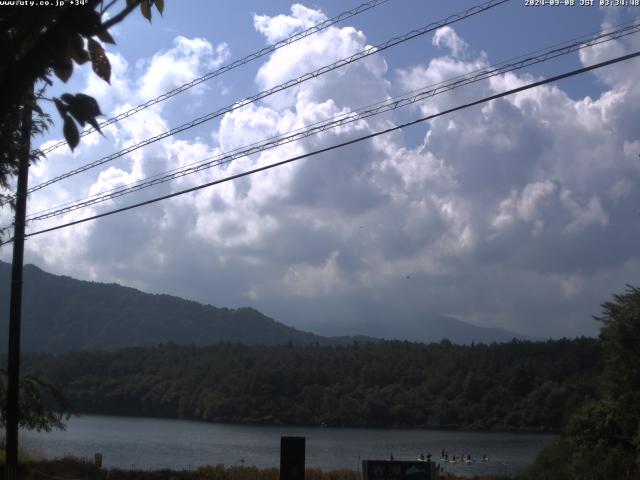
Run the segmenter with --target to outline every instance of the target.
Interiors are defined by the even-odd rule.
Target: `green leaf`
[[[67,104],[67,110],[82,127],[85,123],[89,123],[100,132],[100,129],[96,127],[97,123],[94,117],[102,115],[102,113],[96,100],[92,96],[80,93],[75,95],[67,94],[62,95],[61,97]]]
[[[73,71],[73,65],[72,61],[70,57],[65,55],[61,55],[60,57],[56,59],[56,63],[53,65],[53,69],[56,76],[64,82],[67,82],[71,75]]]
[[[155,4],[158,11],[161,15],[163,15],[164,7],[164,0],[155,0]]]
[[[46,115],[45,114],[41,107],[36,103],[33,103],[32,108],[35,112],[42,116]]]
[[[81,93],[75,94],[75,101],[80,107],[87,117],[94,117],[103,115],[100,109],[98,102],[92,97],[88,95]]]
[[[104,135],[101,130],[97,121],[95,118],[88,118],[87,121],[90,125],[104,137]]]
[[[53,100],[56,107],[60,115],[64,118],[67,114],[67,108],[64,104],[60,99],[54,97]]]
[[[66,115],[64,118],[63,132],[66,140],[72,151],[74,150],[79,143],[80,137],[78,129],[74,121],[70,116]]]
[[[69,56],[78,64],[83,64],[90,60],[89,53],[85,50],[84,45],[84,41],[80,35],[74,35],[69,38],[68,49]]]
[[[116,43],[112,36],[111,35],[107,30],[104,30],[97,33],[97,36],[102,42],[110,44],[114,44]]]
[[[101,44],[92,38],[88,39],[88,47],[93,70],[97,75],[108,83],[110,83],[111,65]]]
[[[79,13],[79,22],[77,26],[77,31],[85,37],[88,38],[93,35],[94,35],[96,31],[100,30],[102,25],[100,13],[94,10],[90,9],[83,9],[83,11]]]
[[[151,22],[151,16],[152,16],[151,12],[151,8],[149,0],[142,0],[140,4],[141,12],[144,17]]]

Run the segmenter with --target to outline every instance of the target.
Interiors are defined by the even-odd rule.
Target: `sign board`
[[[435,463],[431,461],[403,461],[367,460],[363,460],[362,464],[363,480],[436,480],[438,479]]]

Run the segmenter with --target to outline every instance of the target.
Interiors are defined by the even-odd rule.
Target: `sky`
[[[640,180],[640,60],[636,59],[446,115],[373,139],[123,213],[27,239],[25,261],[50,272],[98,282],[115,282],[153,293],[166,293],[221,307],[253,307],[285,324],[324,335],[374,334],[381,325],[392,325],[399,337],[410,338],[432,318],[450,316],[479,326],[498,327],[541,338],[597,334],[600,305],[630,285],[639,285]],[[242,103],[242,99],[480,3],[468,1],[390,0],[377,7],[199,85],[103,129],[105,136],[86,135],[74,153],[62,146],[31,168],[29,183],[35,185],[226,106],[237,105],[229,113],[31,194],[28,211],[32,213],[174,169],[568,40],[640,18],[638,7],[526,6],[524,0],[515,0],[439,29],[253,103]],[[355,0],[315,2],[167,0],[163,18],[155,12],[151,25],[137,11],[112,30],[117,45],[106,45],[112,69],[110,86],[85,67],[77,67],[67,85],[57,81],[49,95],[80,91],[94,96],[108,118],[359,4]],[[636,34],[438,95],[410,106],[359,121],[138,192],[47,220],[28,223],[28,232],[68,222],[222,178],[371,133],[535,81],[640,49],[640,35]],[[61,123],[54,113],[55,126],[35,144],[45,147],[62,139]],[[0,259],[11,261],[11,247],[3,246]],[[9,210],[0,212],[2,225],[12,223]]]

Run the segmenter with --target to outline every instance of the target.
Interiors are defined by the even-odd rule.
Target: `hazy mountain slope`
[[[441,316],[443,317],[433,317],[406,322],[398,326],[389,326],[379,325],[371,330],[371,336],[388,339],[405,339],[407,332],[412,332],[415,341],[424,342],[435,342],[445,339],[457,344],[508,342],[515,338],[526,340],[539,340],[541,339],[512,332],[499,328],[489,328],[476,326],[454,318]]]
[[[50,274],[32,265],[26,265],[23,299],[22,345],[23,351],[45,351],[54,353],[75,350],[109,350],[132,346],[150,346],[166,343],[208,345],[224,341],[247,344],[282,345],[290,342],[296,344],[349,344],[356,340],[364,342],[379,338],[408,340],[429,343],[446,338],[455,343],[503,342],[524,336],[498,329],[481,328],[449,317],[422,318],[411,320],[391,321],[386,324],[360,324],[356,321],[342,322],[344,328],[354,328],[338,332],[342,336],[328,337],[299,330],[280,323],[251,308],[231,309],[214,307],[168,295],[148,294],[130,287],[77,280],[69,277]],[[0,261],[0,301],[3,309],[0,319],[0,351],[6,351],[7,345],[10,265]],[[366,332],[368,336],[353,336],[353,332]]]
[[[204,345],[222,341],[272,345],[289,343],[304,344],[319,342],[330,343],[326,338],[286,326],[250,308],[234,309],[218,308],[167,295],[148,294],[135,289],[118,285],[81,281],[68,277],[49,274],[32,265],[26,265],[23,304],[22,341],[23,350],[57,352],[90,349],[113,349],[128,346],[149,346],[168,342]],[[0,262],[0,298],[5,312],[0,323],[0,348],[6,352],[10,265]]]
[[[456,344],[491,343],[509,342],[513,339],[536,341],[546,339],[509,331],[501,328],[491,328],[476,326],[449,316],[421,316],[412,318],[402,318],[401,322],[394,318],[385,323],[356,321],[350,322],[329,322],[319,323],[309,327],[312,330],[324,335],[344,335],[365,332],[372,337],[389,340],[407,340],[426,343],[437,342],[447,339]]]

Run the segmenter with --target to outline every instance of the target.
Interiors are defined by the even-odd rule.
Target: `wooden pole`
[[[6,458],[7,480],[16,480],[18,476],[18,446],[20,355],[21,313],[23,274],[25,224],[28,181],[29,158],[31,149],[32,111],[31,103],[32,99],[31,88],[23,106],[21,125],[21,144],[17,182],[16,203],[14,227],[12,271],[10,305],[9,337],[8,352],[8,368],[6,438],[5,448]]]

